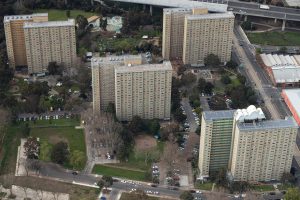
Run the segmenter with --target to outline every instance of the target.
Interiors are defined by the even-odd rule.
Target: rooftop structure
[[[282,92],[282,96],[289,109],[293,115],[298,124],[299,126],[300,124],[300,103],[299,105],[300,99],[300,89],[284,89]]]
[[[154,64],[148,65],[150,64],[138,65],[133,65],[129,64],[126,66],[116,66],[115,69],[115,73],[120,73],[137,72],[154,71],[159,71],[172,70],[172,66],[170,62],[168,61],[167,61],[162,64]]]
[[[238,109],[235,113],[235,120],[239,122],[251,121],[256,120],[262,120],[266,118],[261,108],[257,108],[253,105],[251,105],[245,109]]]
[[[234,114],[236,110],[222,110],[218,111],[207,111],[203,112],[203,115],[202,113],[204,119],[208,121],[217,120],[225,119],[229,118],[233,118],[234,116]]]
[[[234,18],[234,16],[232,12],[228,12],[224,13],[207,14],[203,15],[205,14],[197,15],[199,14],[193,15],[188,15],[185,17],[189,20],[207,19],[217,19],[230,18],[230,17]]]
[[[56,21],[40,22],[25,22],[24,25],[24,29],[29,28],[38,28],[55,27],[60,27],[73,26],[71,27],[75,26],[75,20],[73,19],[69,19],[66,21]]]
[[[266,54],[265,54],[260,54],[260,56],[267,71],[272,80],[275,85],[279,84],[283,84],[298,83],[300,80],[300,55],[289,56],[289,55]]]
[[[285,0],[285,2],[289,5],[287,6],[295,7],[299,7],[300,5],[300,1],[298,0]]]
[[[30,20],[36,17],[47,17],[48,19],[48,13],[35,13],[37,14],[23,15],[14,15],[4,16],[4,22],[14,21],[21,20]]]
[[[286,117],[286,119],[272,120],[262,121],[250,123],[237,123],[238,128],[241,130],[252,131],[265,130],[269,129],[288,128],[298,128],[298,126],[296,122],[293,117]]]

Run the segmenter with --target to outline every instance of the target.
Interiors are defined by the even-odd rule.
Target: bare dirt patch
[[[148,135],[140,135],[135,138],[135,148],[137,151],[141,151],[148,150],[155,148],[157,146],[157,142],[156,139]]]
[[[66,138],[56,135],[50,135],[49,138],[49,143],[54,144],[58,144],[56,143],[63,142],[68,143],[68,140]]]

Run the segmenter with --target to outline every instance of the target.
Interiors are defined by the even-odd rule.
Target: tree
[[[160,124],[158,119],[154,119],[149,121],[151,122],[148,124],[148,130],[150,133],[154,135],[157,134],[160,128]]]
[[[103,175],[101,179],[97,182],[97,186],[98,184],[100,191],[103,187],[107,188],[111,186],[112,184],[113,186],[113,178],[111,176]]]
[[[233,69],[237,69],[236,68],[238,65],[235,61],[231,60],[226,63],[226,67]]]
[[[88,25],[88,21],[84,16],[80,15],[79,14],[76,18],[76,22],[78,26],[78,29],[83,30],[85,30]]]
[[[205,86],[206,84],[206,80],[202,78],[199,78],[198,83],[198,88],[201,93],[205,92],[204,91]]]
[[[300,192],[298,188],[294,187],[295,188],[290,188],[288,189],[286,195],[285,193],[285,198],[283,199],[288,200],[300,200]]]
[[[183,75],[187,68],[185,65],[180,65],[177,70],[177,74],[178,76]]]
[[[177,122],[184,122],[186,119],[186,115],[183,114],[181,109],[179,108],[177,108],[174,113],[174,117]]]
[[[204,58],[204,60],[205,66],[212,67],[218,67],[220,64],[220,60],[218,56],[214,54],[210,54]]]
[[[58,63],[54,62],[49,62],[48,67],[48,73],[51,75],[62,75],[63,69],[63,67],[56,64]]]
[[[132,120],[131,121],[128,126],[128,129],[132,131],[134,133],[138,133],[144,130],[145,130],[145,126],[143,120],[138,116],[133,116]]]
[[[100,27],[104,30],[106,31],[107,23],[107,18],[103,19],[102,17],[100,20]]]
[[[51,155],[51,160],[56,163],[59,164],[63,164],[67,162],[69,158],[69,153],[68,144],[65,142],[60,142],[56,144],[55,144],[52,150]]]
[[[229,76],[227,75],[222,75],[221,80],[222,83],[226,84],[226,85],[231,83],[231,80]]]
[[[187,191],[183,191],[185,192],[181,193],[180,198],[182,200],[193,200],[194,198],[191,192]]]
[[[204,88],[204,93],[208,94],[212,94],[212,90],[214,87],[214,86],[211,82],[207,82]]]
[[[71,151],[70,160],[70,164],[74,167],[72,168],[78,169],[82,166],[84,166],[85,156],[83,152],[76,150],[72,152]]]
[[[25,143],[24,146],[25,152],[24,152],[27,158],[30,159],[38,159],[39,153],[39,149],[40,145],[36,137],[29,137]]]
[[[188,74],[183,74],[181,78],[181,82],[183,86],[188,86],[195,82],[196,80],[196,76],[192,73],[186,73]]]

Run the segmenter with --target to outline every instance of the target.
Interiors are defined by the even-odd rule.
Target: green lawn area
[[[30,127],[35,128],[33,127],[40,126],[51,126],[49,127],[58,126],[78,126],[80,122],[76,119],[71,119],[71,118],[69,119],[60,119],[44,120],[37,120],[36,122],[32,122],[34,121],[29,122]]]
[[[289,188],[293,188],[294,186],[290,184],[280,184],[279,186],[278,184],[278,189],[281,190],[288,190]]]
[[[247,33],[248,39],[249,39],[251,43],[265,45],[285,46],[295,46],[300,45],[300,33],[298,32],[278,32],[274,31],[274,32],[253,33]]]
[[[48,13],[49,21],[63,20],[67,20],[68,18],[66,14],[66,10],[50,9],[39,9],[32,11],[35,13]],[[88,18],[94,15],[97,15],[97,13],[90,12],[86,12],[82,10],[70,10],[70,18],[74,18],[75,19],[78,15],[82,15],[87,18]]]
[[[201,183],[195,183],[195,188],[202,190],[211,190],[213,185],[213,183],[211,182],[204,182],[203,184]]]
[[[34,126],[31,128],[30,135],[40,138],[41,146],[40,155],[40,159],[46,161],[50,161],[51,150],[55,144],[61,141],[67,142],[69,146],[71,153],[77,150],[84,153],[85,156],[84,161],[76,170],[82,170],[86,161],[86,155],[85,140],[83,130],[79,129],[75,129],[74,125],[80,124],[77,122],[76,124],[75,120],[67,119],[65,120],[52,120],[52,127],[49,123],[46,125],[50,125],[50,127],[42,128],[34,128]],[[70,163],[66,163],[65,167],[70,168],[75,168]],[[55,127],[55,123],[57,125],[70,125],[65,127]],[[43,125],[46,124],[42,121],[38,121]]]
[[[256,185],[252,186],[253,190],[260,192],[271,191],[275,190],[274,189],[273,185]]]
[[[20,139],[22,135],[21,129],[19,125],[10,125],[10,126],[4,128],[5,135],[3,145],[0,149],[0,174],[3,174],[14,173],[16,164],[17,154],[17,149],[20,144]]]
[[[149,195],[145,196],[142,196],[143,199],[141,199],[141,194],[127,193],[123,192],[120,198],[120,200],[133,200],[137,199],[146,200],[159,200],[159,198],[157,197],[147,196]]]
[[[95,165],[93,169],[93,173],[103,175],[108,175],[110,176],[123,178],[135,180],[142,181],[146,180],[145,179],[145,175],[146,173],[142,171],[138,171],[126,169],[124,169],[112,166],[104,165]]]

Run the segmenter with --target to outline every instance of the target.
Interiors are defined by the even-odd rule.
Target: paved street
[[[281,98],[280,94],[280,90],[272,86],[270,81],[264,70],[260,67],[256,61],[255,57],[251,51],[249,46],[237,29],[235,27],[234,34],[234,46],[233,50],[238,56],[240,60],[244,67],[242,69],[251,81],[250,85],[252,85],[254,89],[258,91],[260,96],[259,97],[263,100],[271,115],[273,119],[278,119],[283,118],[290,115],[290,114],[284,103]],[[240,46],[240,43],[243,43],[243,46]]]
[[[193,114],[192,108],[189,102],[189,99],[187,98],[183,98],[181,102],[182,105],[186,113],[188,122],[189,122],[190,126],[190,132],[195,132],[198,127],[197,123],[196,125],[195,116]]]

